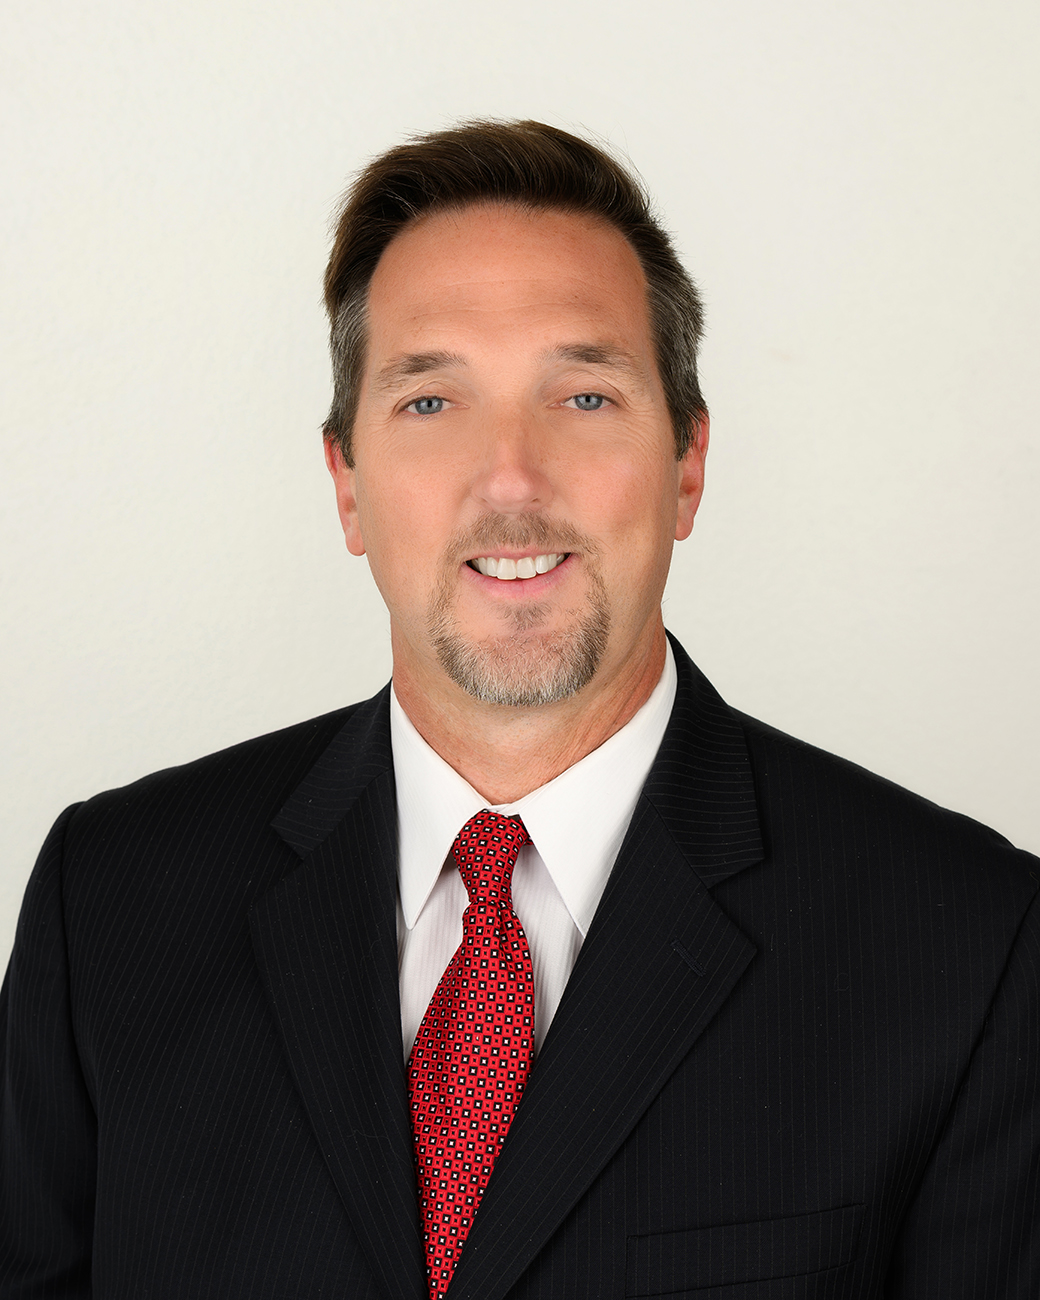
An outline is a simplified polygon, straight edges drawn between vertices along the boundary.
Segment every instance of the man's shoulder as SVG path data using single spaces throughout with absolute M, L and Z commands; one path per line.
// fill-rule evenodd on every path
M 287 806 L 308 798 L 316 775 L 337 788 L 350 776 L 366 780 L 384 764 L 379 738 L 388 727 L 384 696 L 377 697 L 234 745 L 185 764 L 152 773 L 124 787 L 105 791 L 65 811 L 52 829 L 40 855 L 30 892 L 45 892 L 59 881 L 71 953 L 118 952 L 139 932 L 168 950 L 175 942 L 194 953 L 200 942 L 222 943 L 228 925 L 234 929 L 255 899 L 300 865 L 293 837 L 278 829 L 278 817 Z
M 378 707 L 379 696 L 235 744 L 180 765 L 153 772 L 127 785 L 102 792 L 66 811 L 67 834 L 77 841 L 120 838 L 130 835 L 152 835 L 179 825 L 192 826 L 200 836 L 237 824 L 269 825 L 284 804 L 335 743 Z
M 776 846 L 797 843 L 806 851 L 839 852 L 858 862 L 886 863 L 898 870 L 982 873 L 1018 886 L 1031 896 L 1040 882 L 1040 861 L 985 824 L 944 807 L 866 768 L 783 732 L 767 723 L 734 710 L 733 714 L 745 737 L 766 841 Z

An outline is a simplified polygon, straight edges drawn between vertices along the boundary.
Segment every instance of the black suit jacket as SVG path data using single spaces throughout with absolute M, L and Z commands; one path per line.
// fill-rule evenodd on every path
M 678 649 L 679 687 L 673 716 L 612 875 L 495 1170 L 450 1289 L 450 1300 L 658 1296 L 747 1300 L 767 1297 L 1034 1298 L 1040 1293 L 1040 957 L 1036 861 L 983 828 L 729 710 Z M 108 793 L 66 812 L 51 833 L 29 887 L 5 991 L 2 1297 L 194 1298 L 336 1297 L 420 1300 L 425 1295 L 401 1039 L 395 922 L 396 817 L 386 691 L 373 700 Z

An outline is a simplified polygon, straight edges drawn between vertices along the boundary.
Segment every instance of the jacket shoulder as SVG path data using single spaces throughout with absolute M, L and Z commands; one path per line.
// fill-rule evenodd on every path
M 153 772 L 127 785 L 99 793 L 78 806 L 71 814 L 69 831 L 80 832 L 90 825 L 173 815 L 180 811 L 198 817 L 207 806 L 219 808 L 225 817 L 235 805 L 246 804 L 255 815 L 266 805 L 273 817 L 286 799 L 362 705 L 356 704 L 241 742 L 186 763 Z
M 47 862 L 60 872 L 70 923 L 82 910 L 82 920 L 97 926 L 99 908 L 125 912 L 125 898 L 145 892 L 161 900 L 155 904 L 171 919 L 187 896 L 209 897 L 222 890 L 241 901 L 253 898 L 299 864 L 298 856 L 273 825 L 280 812 L 333 753 L 345 757 L 348 770 L 351 756 L 365 751 L 373 717 L 380 715 L 381 695 L 369 700 L 242 742 L 183 765 L 155 772 L 129 785 L 99 794 L 63 813 L 45 844 L 36 870 L 47 870 Z
M 797 839 L 806 843 L 838 845 L 859 859 L 888 862 L 921 870 L 933 869 L 956 874 L 961 870 L 989 873 L 1032 896 L 1040 881 L 1040 859 L 1015 847 L 995 830 L 969 817 L 943 807 L 852 762 L 793 737 L 757 719 L 735 711 L 734 716 L 744 733 L 766 837 L 775 845 Z
M 232 746 L 183 765 L 155 772 L 129 785 L 104 792 L 71 809 L 58 820 L 42 850 L 29 890 L 39 892 L 48 879 L 60 898 L 70 961 L 82 988 L 93 987 L 86 972 L 125 970 L 131 984 L 143 944 L 150 960 L 169 963 L 169 970 L 206 963 L 208 954 L 227 952 L 229 944 L 246 942 L 245 918 L 254 901 L 299 866 L 299 855 L 273 825 L 281 810 L 331 754 L 350 755 L 363 752 L 367 738 L 363 721 L 381 712 L 380 696 Z

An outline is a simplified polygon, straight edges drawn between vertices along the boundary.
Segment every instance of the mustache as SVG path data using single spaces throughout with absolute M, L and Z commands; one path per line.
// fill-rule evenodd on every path
M 497 550 L 537 548 L 539 553 L 557 553 L 580 552 L 592 559 L 598 556 L 599 548 L 592 538 L 564 521 L 551 520 L 536 512 L 509 517 L 491 511 L 480 517 L 470 528 L 459 531 L 452 536 L 446 550 L 446 563 L 453 568 L 470 558 L 480 555 L 495 554 Z

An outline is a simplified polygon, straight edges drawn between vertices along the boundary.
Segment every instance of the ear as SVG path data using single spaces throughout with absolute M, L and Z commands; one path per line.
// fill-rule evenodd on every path
M 366 553 L 359 524 L 356 491 L 356 471 L 346 464 L 339 444 L 328 437 L 325 441 L 325 460 L 334 482 L 338 511 L 348 550 L 357 557 Z
M 679 490 L 675 539 L 682 542 L 690 535 L 703 492 L 705 459 L 707 454 L 709 435 L 709 418 L 705 415 L 694 420 L 689 449 L 677 463 L 678 485 Z

